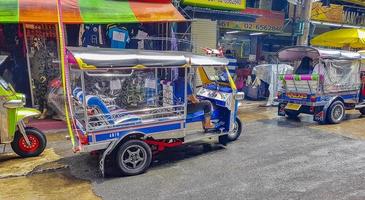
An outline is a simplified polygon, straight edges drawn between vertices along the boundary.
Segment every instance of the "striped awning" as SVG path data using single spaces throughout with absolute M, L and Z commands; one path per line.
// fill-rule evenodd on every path
M 68 24 L 107 23 L 124 23 L 147 22 L 155 22 L 184 21 L 185 19 L 171 3 L 170 0 L 141 0 L 137 1 L 127 0 L 62 0 L 63 22 Z M 0 0 L 0 23 L 57 23 L 57 0 Z

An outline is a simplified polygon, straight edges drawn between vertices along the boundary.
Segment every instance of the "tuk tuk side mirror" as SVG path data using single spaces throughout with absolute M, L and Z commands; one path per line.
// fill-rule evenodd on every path
M 243 101 L 245 96 L 244 92 L 237 92 L 234 97 L 235 99 L 235 100 L 239 101 Z
M 19 108 L 24 106 L 24 102 L 21 100 L 11 100 L 6 102 L 2 105 L 6 108 L 11 109 Z

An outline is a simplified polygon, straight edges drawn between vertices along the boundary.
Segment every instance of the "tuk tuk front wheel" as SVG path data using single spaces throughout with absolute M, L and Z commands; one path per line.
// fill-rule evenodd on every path
M 119 148 L 116 155 L 117 157 L 117 165 L 121 171 L 122 174 L 126 176 L 131 176 L 140 174 L 146 171 L 150 165 L 152 160 L 152 153 L 151 149 L 149 145 L 143 141 L 139 140 L 129 140 L 122 144 Z
M 11 146 L 14 152 L 20 156 L 25 158 L 28 157 L 35 157 L 41 154 L 44 150 L 46 146 L 47 142 L 45 135 L 39 130 L 35 128 L 34 128 L 29 127 L 25 128 L 26 135 L 27 135 L 31 145 L 27 145 L 26 141 L 22 134 L 19 130 L 15 133 L 14 139 L 11 144 Z
M 344 119 L 345 115 L 345 108 L 344 104 L 340 101 L 334 101 L 330 107 L 329 107 L 327 115 L 327 119 L 330 124 L 337 124 L 341 122 Z
M 237 117 L 236 117 L 232 132 L 230 132 L 227 136 L 228 142 L 232 142 L 238 139 L 241 134 L 242 130 L 242 124 L 241 120 Z

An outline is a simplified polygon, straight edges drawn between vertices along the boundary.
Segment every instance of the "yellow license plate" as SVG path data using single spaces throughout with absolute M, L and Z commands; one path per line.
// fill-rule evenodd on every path
M 298 104 L 289 103 L 287 104 L 285 109 L 298 111 L 301 107 L 301 106 L 302 105 Z

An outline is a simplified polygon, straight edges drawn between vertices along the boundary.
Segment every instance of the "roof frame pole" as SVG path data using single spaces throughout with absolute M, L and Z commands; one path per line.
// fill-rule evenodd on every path
M 75 149 L 76 146 L 75 139 L 72 129 L 71 125 L 71 121 L 70 118 L 73 117 L 72 109 L 69 109 L 71 105 L 70 104 L 71 101 L 69 92 L 67 86 L 68 85 L 67 80 L 70 77 L 65 77 L 69 75 L 66 71 L 66 66 L 67 60 L 65 55 L 66 53 L 64 37 L 64 33 L 65 33 L 63 21 L 62 16 L 62 7 L 61 0 L 57 0 L 57 6 L 58 24 L 59 38 L 60 50 L 61 48 L 60 54 L 61 68 L 62 76 L 63 90 L 65 101 L 65 106 L 64 104 L 65 112 L 65 116 L 67 124 L 68 131 L 71 138 L 72 144 L 74 148 L 75 151 L 79 149 Z

